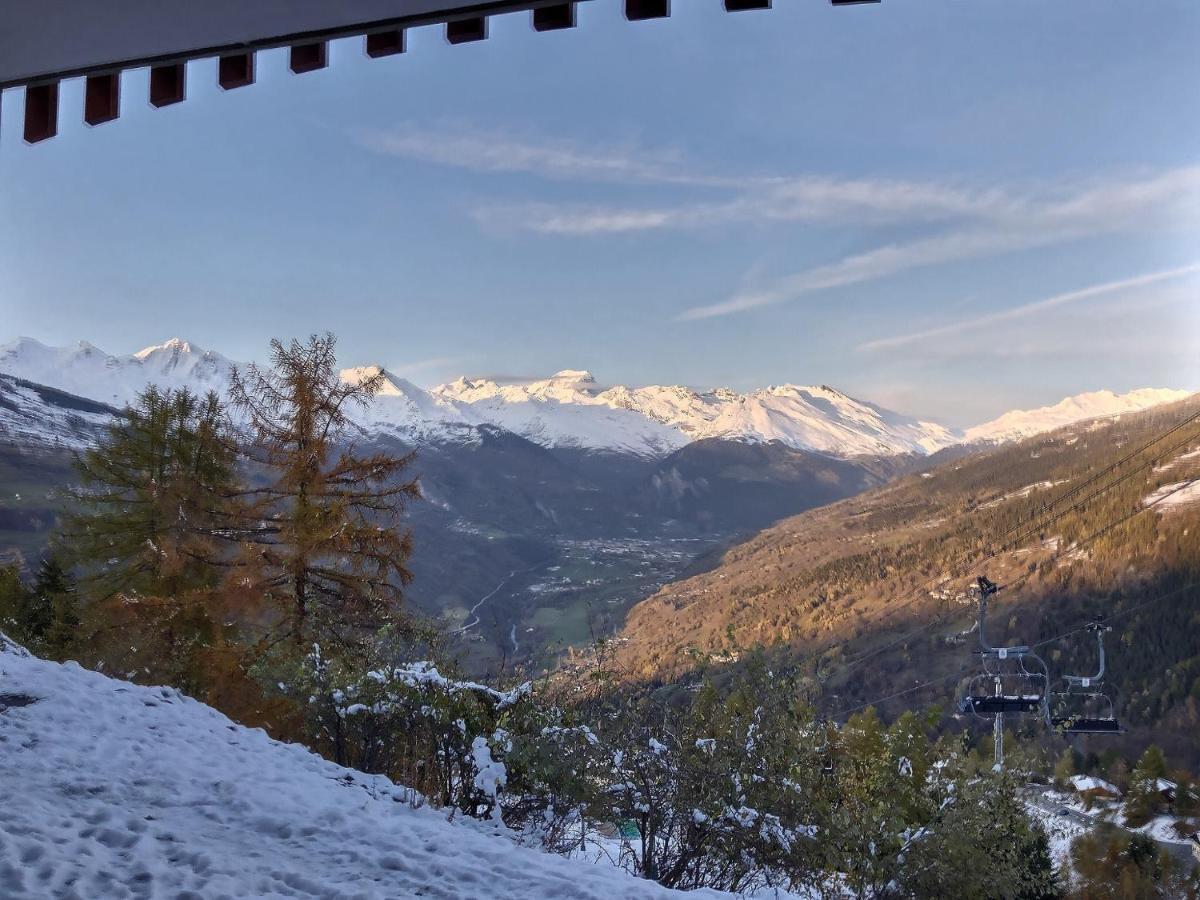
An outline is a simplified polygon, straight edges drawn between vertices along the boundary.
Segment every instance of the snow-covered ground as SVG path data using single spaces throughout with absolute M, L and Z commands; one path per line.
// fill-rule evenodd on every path
M 0 636 L 0 892 L 4 900 L 158 898 L 189 900 L 216 898 L 507 898 L 533 900 L 684 897 L 608 865 L 571 860 L 516 845 L 500 824 L 448 820 L 446 812 L 412 807 L 410 792 L 382 778 L 339 767 L 298 746 L 270 740 L 262 730 L 241 728 L 216 711 L 169 688 L 143 688 L 68 664 L 61 665 L 32 657 Z M 730 895 L 697 890 L 686 897 L 711 900 Z
M 1088 830 L 1086 826 L 1071 818 L 1046 810 L 1034 803 L 1025 803 L 1026 809 L 1031 819 L 1041 825 L 1045 831 L 1049 840 L 1051 856 L 1059 870 L 1065 873 L 1071 873 L 1070 847 L 1073 841 Z
M 1155 506 L 1159 512 L 1165 512 L 1171 509 L 1176 509 L 1193 503 L 1200 502 L 1200 479 L 1164 485 L 1143 498 L 1143 506 Z

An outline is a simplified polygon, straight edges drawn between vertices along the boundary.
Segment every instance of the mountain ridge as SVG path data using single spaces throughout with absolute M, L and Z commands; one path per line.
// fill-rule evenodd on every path
M 376 364 L 341 369 L 341 378 L 352 383 L 382 373 L 384 385 L 369 408 L 356 415 L 360 426 L 418 443 L 476 441 L 479 426 L 501 427 L 546 447 L 623 453 L 661 459 L 696 441 L 713 438 L 753 443 L 779 442 L 788 447 L 842 458 L 911 454 L 927 456 L 957 444 L 998 443 L 1020 439 L 1084 419 L 1118 415 L 1181 399 L 1188 392 L 1148 388 L 1119 395 L 1107 390 L 1077 395 L 1052 406 L 1010 412 L 960 433 L 933 422 L 910 417 L 852 397 L 828 385 L 775 384 L 743 393 L 721 387 L 703 390 L 677 385 L 601 385 L 589 370 L 564 369 L 547 378 L 510 382 L 463 376 L 427 390 Z M 127 404 L 146 384 L 223 391 L 235 363 L 225 356 L 177 337 L 127 355 L 110 355 L 86 341 L 57 349 L 25 336 L 0 347 L 0 372 L 111 405 Z

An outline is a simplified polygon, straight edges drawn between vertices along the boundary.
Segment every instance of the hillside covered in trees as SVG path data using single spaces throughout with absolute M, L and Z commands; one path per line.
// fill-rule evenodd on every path
M 614 651 L 619 666 L 632 678 L 664 684 L 705 666 L 728 664 L 750 647 L 763 646 L 778 660 L 809 674 L 829 713 L 900 693 L 885 711 L 938 702 L 949 709 L 956 691 L 976 669 L 975 601 L 967 589 L 980 573 L 1003 585 L 989 620 L 989 641 L 1038 644 L 1054 676 L 1095 670 L 1096 642 L 1077 630 L 1092 619 L 1110 620 L 1108 684 L 1129 734 L 1115 740 L 1135 749 L 1156 738 L 1174 752 L 1196 757 L 1195 733 L 1200 726 L 1200 493 L 1191 481 L 1200 476 L 1200 422 L 1177 427 L 1200 410 L 1200 397 L 1145 412 L 1085 423 L 976 455 L 935 459 L 927 469 L 860 496 L 787 519 L 727 551 L 709 570 L 668 586 L 632 610 Z

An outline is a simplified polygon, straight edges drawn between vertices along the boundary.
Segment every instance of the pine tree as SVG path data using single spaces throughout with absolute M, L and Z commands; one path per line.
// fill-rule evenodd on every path
M 1167 770 L 1166 761 L 1160 748 L 1151 744 L 1142 755 L 1130 776 L 1125 808 L 1126 823 L 1139 827 L 1147 821 L 1157 812 L 1159 804 L 1158 779 L 1165 777 Z
M 220 401 L 214 392 L 201 399 L 187 390 L 163 391 L 151 386 L 135 400 L 96 446 L 75 458 L 81 484 L 71 494 L 73 508 L 64 516 L 59 541 L 68 562 L 79 568 L 79 606 L 65 595 L 57 602 L 60 627 L 54 632 L 59 654 L 86 648 L 87 662 L 108 663 L 197 693 L 205 681 L 202 651 L 214 638 L 213 614 L 221 600 L 214 592 L 230 562 L 236 492 L 236 447 Z M 82 619 L 86 640 L 69 647 L 66 643 L 73 619 Z
M 30 618 L 29 604 L 30 595 L 22 581 L 16 564 L 0 567 L 0 630 L 8 634 L 12 639 L 22 643 L 29 643 L 28 625 Z
M 1075 754 L 1073 748 L 1067 747 L 1061 754 L 1056 762 L 1054 769 L 1054 781 L 1057 786 L 1061 788 L 1066 786 L 1070 779 L 1077 773 L 1076 769 Z
M 355 383 L 341 383 L 336 365 L 334 336 L 312 336 L 306 343 L 273 341 L 272 366 L 265 370 L 253 365 L 233 374 L 230 395 L 235 406 L 248 418 L 252 436 L 251 457 L 266 472 L 267 484 L 250 490 L 247 524 L 240 537 L 249 544 L 236 578 L 253 592 L 275 602 L 278 628 L 272 643 L 286 636 L 293 647 L 305 651 L 314 642 L 326 643 L 325 653 L 354 649 L 373 630 L 397 618 L 402 587 L 412 579 L 406 563 L 411 552 L 411 534 L 399 524 L 408 502 L 420 496 L 415 480 L 401 477 L 412 456 L 397 457 L 385 453 L 361 454 L 350 444 L 349 407 L 367 405 L 383 384 L 382 371 Z
M 56 556 L 51 555 L 45 558 L 41 564 L 30 593 L 37 598 L 42 608 L 47 611 L 47 624 L 41 636 L 41 649 L 48 658 L 60 660 L 66 659 L 76 645 L 80 623 L 76 602 L 76 589 L 73 581 Z
M 62 545 L 71 549 L 71 561 L 81 565 L 85 573 L 84 587 L 91 599 L 104 599 L 118 595 L 175 598 L 195 589 L 214 586 L 218 570 L 213 566 L 228 517 L 228 498 L 234 491 L 234 452 L 218 397 L 213 392 L 202 399 L 185 389 L 175 392 L 150 387 L 136 399 L 98 445 L 75 459 L 81 485 L 72 495 L 75 509 L 64 518 Z

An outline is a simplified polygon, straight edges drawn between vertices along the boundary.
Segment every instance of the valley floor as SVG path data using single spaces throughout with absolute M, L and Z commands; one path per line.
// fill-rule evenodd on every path
M 662 898 L 681 895 L 607 865 L 574 861 L 516 845 L 502 825 L 448 820 L 446 812 L 413 807 L 411 792 L 385 779 L 336 766 L 300 746 L 272 741 L 263 731 L 236 725 L 220 713 L 172 689 L 135 686 L 68 663 L 63 665 L 34 658 L 0 637 L 0 896 L 14 900 L 53 898 L 339 898 L 597 898 Z M 701 890 L 686 895 L 697 900 L 728 896 Z

